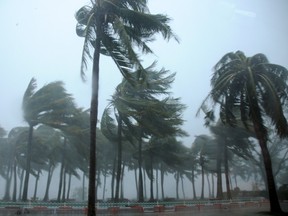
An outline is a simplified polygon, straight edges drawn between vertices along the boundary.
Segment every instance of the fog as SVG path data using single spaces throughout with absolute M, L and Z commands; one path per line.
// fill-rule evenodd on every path
M 176 72 L 176 79 L 172 86 L 173 97 L 181 97 L 181 102 L 188 106 L 183 115 L 185 121 L 183 128 L 190 136 L 180 139 L 187 147 L 191 147 L 196 135 L 210 133 L 204 126 L 203 114 L 196 118 L 196 112 L 210 90 L 210 80 L 213 67 L 224 54 L 241 50 L 249 57 L 257 53 L 264 53 L 271 62 L 287 67 L 288 45 L 287 41 L 288 35 L 287 14 L 288 0 L 180 0 L 176 1 L 168 0 L 150 0 L 149 4 L 150 12 L 166 14 L 173 19 L 170 24 L 173 30 L 180 37 L 180 44 L 172 40 L 167 42 L 160 37 L 150 45 L 156 54 L 144 58 L 145 65 L 149 65 L 157 59 L 159 68 L 164 67 L 172 72 Z M 8 133 L 14 126 L 27 126 L 23 119 L 21 107 L 23 95 L 31 78 L 36 77 L 38 88 L 50 82 L 58 80 L 63 81 L 68 92 L 72 94 L 79 107 L 89 108 L 91 88 L 91 67 L 87 71 L 87 81 L 83 83 L 80 77 L 80 64 L 83 42 L 83 38 L 79 38 L 75 32 L 76 21 L 74 15 L 77 10 L 89 1 L 85 0 L 72 1 L 68 0 L 52 0 L 48 1 L 40 0 L 0 0 L 0 23 L 2 30 L 0 37 L 0 69 L 1 73 L 0 86 L 0 97 L 1 103 L 0 124 Z M 99 118 L 122 77 L 110 59 L 101 56 L 99 112 Z M 129 183 L 124 186 L 127 198 L 135 198 L 136 194 L 134 184 Z M 186 196 L 192 198 L 192 191 L 190 183 L 185 180 Z M 56 198 L 57 178 L 55 178 L 51 187 L 56 190 L 51 191 L 50 198 Z M 43 172 L 39 194 L 43 191 L 46 180 Z M 175 189 L 171 186 L 171 190 L 167 191 L 167 196 L 175 197 Z M 74 179 L 73 187 L 82 185 L 81 180 Z M 242 188 L 251 189 L 251 182 L 241 186 Z M 33 176 L 31 182 L 29 194 L 33 193 Z M 173 177 L 168 180 L 167 185 L 175 184 Z M 0 198 L 4 192 L 4 187 L 0 187 Z M 106 197 L 110 197 L 109 190 Z M 0 184 L 4 185 L 3 178 Z M 110 183 L 107 180 L 107 189 Z M 102 197 L 102 191 L 98 196 Z M 134 179 L 132 173 L 130 178 Z

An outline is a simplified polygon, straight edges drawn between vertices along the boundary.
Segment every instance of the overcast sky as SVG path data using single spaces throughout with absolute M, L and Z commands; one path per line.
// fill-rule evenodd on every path
M 156 55 L 144 59 L 147 66 L 157 59 L 159 68 L 163 67 L 177 74 L 172 90 L 174 97 L 182 97 L 181 101 L 188 106 L 184 114 L 185 123 L 184 128 L 191 136 L 183 140 L 184 144 L 191 146 L 195 135 L 205 134 L 207 130 L 203 126 L 203 115 L 197 118 L 194 116 L 202 101 L 210 91 L 210 80 L 213 66 L 227 52 L 242 50 L 248 57 L 260 52 L 265 54 L 271 62 L 288 67 L 288 24 L 288 0 L 282 0 L 159 0 L 150 0 L 149 5 L 151 13 L 163 13 L 172 18 L 171 27 L 180 39 L 180 44 L 174 41 L 166 42 L 160 37 L 151 45 Z M 68 92 L 73 95 L 79 107 L 89 108 L 91 86 L 90 82 L 91 70 L 87 71 L 88 82 L 82 83 L 80 76 L 80 63 L 83 39 L 78 37 L 75 32 L 76 21 L 74 15 L 77 10 L 89 0 L 0 0 L 0 24 L 1 28 L 0 41 L 0 98 L 1 104 L 0 125 L 8 131 L 15 126 L 26 125 L 22 117 L 21 104 L 23 95 L 31 78 L 35 76 L 39 88 L 50 82 L 59 80 L 63 81 Z M 121 79 L 120 73 L 109 59 L 102 57 L 100 69 L 100 83 L 99 118 L 101 117 L 103 110 L 114 91 L 116 85 L 120 83 Z

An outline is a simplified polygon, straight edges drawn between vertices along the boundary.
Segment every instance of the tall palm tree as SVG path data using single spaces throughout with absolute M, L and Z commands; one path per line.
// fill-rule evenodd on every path
M 224 168 L 226 184 L 227 194 L 227 199 L 231 199 L 232 195 L 230 189 L 231 182 L 229 178 L 229 164 L 233 158 L 232 154 L 237 155 L 241 157 L 246 159 L 251 158 L 250 148 L 249 147 L 250 143 L 249 138 L 255 136 L 254 134 L 242 127 L 231 127 L 222 123 L 223 122 L 219 121 L 214 125 L 210 125 L 209 128 L 213 134 L 215 138 L 215 142 L 219 149 L 222 149 L 219 151 L 221 159 L 224 165 Z
M 100 59 L 100 53 L 111 57 L 124 77 L 129 77 L 130 70 L 134 68 L 142 69 L 138 55 L 134 48 L 135 46 L 140 49 L 143 53 L 153 53 L 147 43 L 151 41 L 156 33 L 161 33 L 165 39 L 176 38 L 168 24 L 170 20 L 167 16 L 159 14 L 154 15 L 150 14 L 147 5 L 147 0 L 91 0 L 91 6 L 86 5 L 78 10 L 76 14 L 76 18 L 78 23 L 76 29 L 78 35 L 84 37 L 84 43 L 81 68 L 81 74 L 84 75 L 84 71 L 87 66 L 87 57 L 93 58 L 92 77 L 92 92 L 90 112 L 90 160 L 89 183 L 88 208 L 88 215 L 95 215 L 95 202 L 96 158 L 96 129 L 98 110 L 99 65 Z M 93 56 L 90 53 L 90 49 L 94 50 Z M 144 78 L 140 73 L 139 78 Z
M 288 72 L 286 68 L 279 65 L 269 63 L 267 57 L 263 54 L 257 54 L 251 57 L 246 57 L 243 52 L 239 51 L 225 54 L 215 66 L 213 75 L 211 80 L 212 90 L 201 106 L 208 117 L 213 117 L 215 109 L 213 105 L 211 111 L 207 109 L 207 102 L 212 101 L 212 104 L 220 104 L 220 117 L 222 121 L 230 125 L 235 126 L 240 119 L 243 124 L 246 128 L 251 130 L 251 124 L 259 143 L 264 161 L 270 201 L 271 212 L 282 212 L 277 195 L 275 182 L 273 176 L 271 158 L 267 147 L 268 133 L 266 128 L 269 118 L 275 127 L 277 134 L 281 137 L 286 137 L 288 134 L 287 125 L 287 121 L 283 113 L 283 104 L 287 102 L 288 94 L 288 87 L 287 83 L 288 77 Z
M 215 165 L 215 161 L 217 156 L 216 153 L 215 140 L 211 137 L 207 135 L 199 135 L 198 137 L 197 135 L 192 145 L 191 150 L 192 155 L 195 155 L 195 163 L 197 160 L 200 167 L 201 171 L 201 185 L 202 183 L 201 192 L 201 199 L 204 199 L 204 186 L 205 172 L 207 172 L 216 168 L 212 166 Z M 218 188 L 217 188 L 218 191 L 222 189 Z
M 143 137 L 148 138 L 153 135 L 163 137 L 168 135 L 173 136 L 184 136 L 187 134 L 179 128 L 183 124 L 182 111 L 186 108 L 185 105 L 181 104 L 179 98 L 173 99 L 175 98 L 167 97 L 160 100 L 159 97 L 165 97 L 166 95 L 170 95 L 169 89 L 173 81 L 174 81 L 175 73 L 169 74 L 169 71 L 162 69 L 158 71 L 154 69 L 155 63 L 146 69 L 147 73 L 146 78 L 147 86 L 143 85 L 133 85 L 124 79 L 117 89 L 118 93 L 113 98 L 118 111 L 121 115 L 122 120 L 129 129 L 134 135 L 138 143 L 138 156 L 137 156 L 139 167 L 139 194 L 138 201 L 144 201 L 143 192 L 142 171 L 142 149 L 143 145 L 142 141 Z M 132 76 L 136 76 L 137 72 L 130 75 Z
M 26 170 L 24 183 L 22 200 L 27 202 L 28 189 L 29 177 L 31 166 L 31 157 L 32 145 L 33 131 L 34 127 L 40 124 L 49 125 L 49 126 L 58 128 L 66 124 L 64 120 L 68 117 L 68 118 L 75 113 L 75 106 L 72 97 L 68 94 L 63 86 L 63 83 L 59 81 L 50 83 L 44 86 L 37 91 L 36 90 L 36 80 L 32 78 L 24 94 L 22 104 L 24 119 L 29 125 L 29 131 L 27 147 L 26 160 L 27 158 L 26 166 Z

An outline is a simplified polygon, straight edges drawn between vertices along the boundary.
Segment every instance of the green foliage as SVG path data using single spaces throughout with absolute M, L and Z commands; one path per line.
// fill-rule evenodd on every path
M 36 79 L 32 78 L 24 94 L 23 98 L 22 107 L 25 121 L 31 126 L 35 126 L 39 124 L 45 124 L 56 127 L 65 124 L 65 119 L 70 117 L 75 111 L 75 107 L 72 96 L 68 94 L 63 86 L 63 83 L 59 81 L 50 83 L 44 86 L 36 92 Z
M 178 40 L 177 36 L 172 31 L 168 24 L 170 20 L 167 16 L 160 14 L 150 14 L 145 1 L 133 1 L 129 0 L 121 1 L 114 1 L 98 0 L 90 6 L 85 6 L 81 8 L 76 12 L 75 17 L 77 21 L 76 31 L 79 37 L 85 37 L 82 55 L 81 75 L 84 79 L 85 75 L 85 71 L 87 68 L 88 58 L 92 59 L 91 50 L 96 48 L 95 44 L 97 39 L 101 40 L 100 49 L 100 53 L 111 57 L 124 77 L 130 79 L 130 72 L 134 69 L 139 69 L 138 78 L 143 78 L 143 68 L 135 47 L 143 53 L 151 53 L 153 52 L 148 45 L 148 42 L 153 41 L 155 33 L 161 33 L 164 39 L 168 40 L 172 38 Z
M 264 116 L 270 117 L 271 121 L 275 126 L 278 134 L 283 137 L 288 135 L 287 122 L 282 110 L 282 106 L 288 98 L 288 88 L 287 83 L 288 77 L 288 73 L 287 69 L 279 65 L 269 63 L 265 55 L 261 54 L 257 54 L 251 57 L 246 57 L 242 51 L 236 51 L 238 52 L 225 54 L 215 66 L 213 75 L 211 81 L 212 89 L 210 93 L 203 103 L 201 107 L 203 111 L 211 117 L 215 107 L 213 104 L 220 104 L 220 117 L 223 122 L 233 126 L 239 125 L 240 121 L 247 129 L 251 130 L 251 123 L 253 122 L 254 126 L 257 125 L 262 136 L 267 140 L 267 133 Z M 209 104 L 212 101 L 212 109 L 208 111 Z

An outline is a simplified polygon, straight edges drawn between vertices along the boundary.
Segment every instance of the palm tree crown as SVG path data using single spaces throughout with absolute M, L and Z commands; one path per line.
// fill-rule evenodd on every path
M 286 101 L 288 97 L 288 87 L 287 85 L 288 73 L 287 69 L 279 65 L 269 63 L 267 57 L 263 54 L 257 54 L 251 57 L 246 57 L 242 51 L 236 51 L 238 52 L 225 54 L 220 61 L 214 66 L 214 73 L 211 82 L 212 90 L 202 105 L 207 115 L 213 115 L 204 107 L 209 100 L 207 99 L 212 99 L 213 103 L 220 103 L 220 116 L 223 121 L 235 126 L 240 117 L 245 126 L 248 127 L 251 121 L 255 123 L 259 126 L 259 131 L 261 131 L 261 135 L 267 138 L 267 132 L 265 124 L 264 114 L 271 119 L 273 124 L 276 126 L 277 132 L 280 136 L 287 136 L 287 122 L 282 110 L 282 106 Z
M 238 52 L 225 54 L 216 65 L 214 69 L 214 73 L 211 80 L 212 90 L 201 106 L 202 110 L 206 113 L 206 117 L 208 120 L 214 117 L 215 104 L 220 104 L 220 117 L 223 122 L 233 126 L 239 125 L 240 119 L 246 128 L 251 130 L 251 124 L 259 142 L 264 162 L 269 193 L 271 212 L 282 212 L 277 196 L 276 186 L 273 175 L 271 157 L 267 147 L 268 133 L 266 127 L 267 123 L 267 119 L 271 119 L 271 124 L 275 126 L 277 134 L 281 137 L 288 137 L 287 120 L 283 112 L 283 105 L 287 103 L 288 93 L 288 87 L 287 82 L 288 76 L 288 72 L 286 68 L 279 65 L 269 63 L 267 57 L 262 54 L 257 54 L 251 57 L 246 57 L 242 51 L 236 51 Z M 213 107 L 209 111 L 206 103 L 212 98 Z
M 170 20 L 167 16 L 160 14 L 153 15 L 149 13 L 146 0 L 94 0 L 92 2 L 92 6 L 84 6 L 78 10 L 75 16 L 78 23 L 76 29 L 78 36 L 85 37 L 84 45 L 82 55 L 81 73 L 83 78 L 84 72 L 87 67 L 87 57 L 93 58 L 90 52 L 90 48 L 96 49 L 96 39 L 99 39 L 100 43 L 100 53 L 111 57 L 124 77 L 128 77 L 130 72 L 136 67 L 138 69 L 143 69 L 141 65 L 139 57 L 134 47 L 136 47 L 143 53 L 153 53 L 147 43 L 154 40 L 155 33 L 161 33 L 164 38 L 169 40 L 171 38 L 178 40 L 177 36 L 172 31 L 168 24 Z

